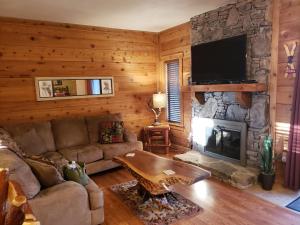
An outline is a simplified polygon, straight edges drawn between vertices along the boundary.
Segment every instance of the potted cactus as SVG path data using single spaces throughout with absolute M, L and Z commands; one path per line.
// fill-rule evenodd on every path
M 272 143 L 272 139 L 270 136 L 266 136 L 263 142 L 263 148 L 260 155 L 261 156 L 260 158 L 261 166 L 260 180 L 262 184 L 263 189 L 267 190 L 271 190 L 273 186 L 275 178 L 275 172 L 273 158 Z

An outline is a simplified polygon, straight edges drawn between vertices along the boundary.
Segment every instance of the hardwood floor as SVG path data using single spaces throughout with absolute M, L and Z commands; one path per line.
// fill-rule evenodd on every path
M 285 208 L 280 207 L 269 202 L 263 200 L 243 191 L 237 189 L 213 179 L 208 179 L 194 184 L 190 186 L 184 186 L 178 185 L 174 187 L 175 191 L 196 203 L 204 210 L 194 217 L 178 221 L 175 225 L 210 225 L 300 225 L 300 215 L 297 214 Z M 109 188 L 111 185 L 132 180 L 133 178 L 125 169 L 119 168 L 92 176 L 92 178 L 99 186 L 103 188 L 105 197 L 105 225 L 142 225 L 142 223 L 134 214 Z

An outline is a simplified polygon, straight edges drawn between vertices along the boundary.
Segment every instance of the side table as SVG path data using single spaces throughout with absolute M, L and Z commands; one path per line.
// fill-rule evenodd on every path
M 163 125 L 153 126 L 148 126 L 144 127 L 144 142 L 145 150 L 152 152 L 153 149 L 163 148 L 165 149 L 165 153 L 168 154 L 169 153 L 169 149 L 171 145 L 169 137 L 170 126 L 169 125 L 161 124 Z

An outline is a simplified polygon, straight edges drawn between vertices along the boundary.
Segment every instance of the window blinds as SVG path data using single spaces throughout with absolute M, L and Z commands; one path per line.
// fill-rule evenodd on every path
M 166 63 L 167 82 L 167 86 L 168 106 L 168 120 L 169 122 L 180 123 L 181 121 L 181 99 L 180 92 L 179 71 L 179 60 L 174 60 Z

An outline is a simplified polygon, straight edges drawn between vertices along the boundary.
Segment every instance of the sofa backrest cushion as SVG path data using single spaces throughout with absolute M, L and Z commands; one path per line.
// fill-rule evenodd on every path
M 13 137 L 20 136 L 21 136 L 26 133 L 33 129 L 35 129 L 35 130 L 37 134 L 42 140 L 48 152 L 49 151 L 54 151 L 56 150 L 53 136 L 50 121 L 45 121 L 41 122 L 31 123 L 17 124 L 5 125 L 4 127 Z
M 21 148 L 25 153 L 25 154 L 30 156 L 35 155 L 40 155 L 48 151 L 45 144 L 41 138 L 37 133 L 35 129 L 34 128 L 29 131 L 19 136 L 15 136 L 14 138 Z
M 85 145 L 89 143 L 88 133 L 86 123 L 84 118 L 63 118 L 65 119 L 61 119 L 53 120 L 51 121 L 53 134 L 54 136 L 55 144 L 57 149 L 61 149 L 66 148 L 73 147 L 81 145 Z
M 39 182 L 35 176 L 32 172 L 29 166 L 20 158 L 14 153 L 6 148 L 0 148 L 0 167 L 3 168 L 8 168 L 9 170 L 9 176 L 10 180 L 15 180 L 21 187 L 25 195 L 29 200 L 39 193 L 41 187 Z
M 99 141 L 99 132 L 100 122 L 117 121 L 122 121 L 122 117 L 120 113 L 116 113 L 118 114 L 111 114 L 95 116 L 86 117 L 87 126 L 88 130 L 89 138 L 91 144 L 98 143 Z

